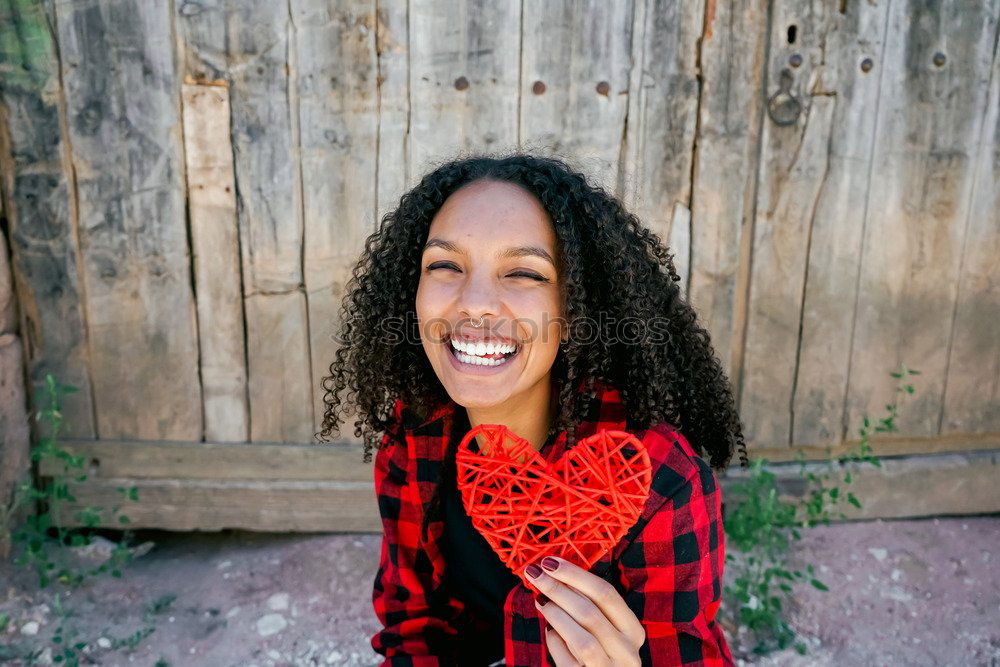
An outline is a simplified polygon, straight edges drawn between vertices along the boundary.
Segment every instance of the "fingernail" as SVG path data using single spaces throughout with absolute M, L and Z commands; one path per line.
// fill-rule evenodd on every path
M 541 562 L 543 568 L 549 571 L 553 571 L 557 569 L 559 565 L 559 562 L 553 558 L 549 557 L 545 557 Z
M 541 606 L 545 605 L 549 600 L 545 594 L 539 593 L 537 600 L 537 603 Z
M 543 572 L 538 566 L 534 564 L 527 565 L 526 572 L 530 578 L 536 578 Z

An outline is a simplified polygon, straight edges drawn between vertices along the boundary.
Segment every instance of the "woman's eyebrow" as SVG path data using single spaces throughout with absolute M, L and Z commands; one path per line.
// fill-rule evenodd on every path
M 544 249 L 536 246 L 513 246 L 505 249 L 498 253 L 497 258 L 502 259 L 526 256 L 537 256 L 549 262 L 555 267 L 555 262 L 550 253 Z M 428 240 L 424 246 L 423 251 L 436 246 L 448 251 L 459 253 L 462 252 L 457 245 L 449 241 L 435 237 Z

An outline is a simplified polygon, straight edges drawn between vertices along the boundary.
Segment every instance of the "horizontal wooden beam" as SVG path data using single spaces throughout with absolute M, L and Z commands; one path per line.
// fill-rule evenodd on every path
M 1000 449 L 964 453 L 883 458 L 880 467 L 855 463 L 847 464 L 852 474 L 852 483 L 841 485 L 841 497 L 849 491 L 857 497 L 863 507 L 859 509 L 842 499 L 837 508 L 849 519 L 904 518 L 992 513 L 1000 512 Z M 798 463 L 781 463 L 768 466 L 775 475 L 779 491 L 789 500 L 803 496 L 808 488 Z M 731 504 L 739 500 L 733 485 L 746 480 L 748 471 L 731 469 L 720 481 L 724 502 Z M 807 463 L 804 471 L 819 474 L 828 469 L 824 464 Z
M 117 443 L 78 441 L 63 448 L 88 457 L 87 480 L 69 485 L 77 501 L 54 513 L 56 523 L 67 527 L 84 525 L 72 514 L 83 507 L 117 508 L 130 519 L 126 527 L 177 530 L 218 530 L 224 528 L 286 532 L 382 532 L 374 491 L 371 465 L 361 462 L 361 447 L 344 445 L 217 444 L 195 443 Z M 883 458 L 881 467 L 855 465 L 850 489 L 862 502 L 861 510 L 845 504 L 844 513 L 851 519 L 893 518 L 1000 512 L 1000 448 L 960 453 Z M 797 463 L 772 464 L 782 491 L 790 497 L 803 494 L 804 487 Z M 737 499 L 731 485 L 745 479 L 746 472 L 734 466 L 719 478 L 729 505 Z M 108 528 L 124 528 L 109 510 L 98 525 Z M 58 462 L 48 459 L 39 462 L 44 476 L 60 470 Z M 138 500 L 127 500 L 119 488 L 137 487 Z M 811 462 L 806 469 L 821 471 L 821 464 Z
M 945 436 L 921 437 L 886 435 L 871 437 L 869 441 L 874 453 L 880 457 L 951 453 L 1000 449 L 1000 433 L 951 434 Z M 821 461 L 841 456 L 857 450 L 861 443 L 861 439 L 852 439 L 831 447 L 805 446 L 775 447 L 748 447 L 748 455 L 753 458 L 764 458 L 773 462 L 796 461 L 797 452 L 801 452 L 805 461 Z
M 240 443 L 104 440 L 66 440 L 59 443 L 61 448 L 74 455 L 85 457 L 85 469 L 94 478 L 109 478 L 219 480 L 266 480 L 373 481 L 373 463 L 363 463 L 363 451 L 360 445 L 341 443 L 320 444 Z M 45 459 L 39 462 L 40 475 L 51 475 L 62 470 L 62 462 L 56 459 Z

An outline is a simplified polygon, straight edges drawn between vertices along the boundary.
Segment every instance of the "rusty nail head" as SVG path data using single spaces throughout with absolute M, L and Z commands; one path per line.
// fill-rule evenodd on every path
M 457 90 L 464 90 L 469 87 L 469 83 L 468 79 L 464 76 L 460 76 L 455 80 L 454 85 Z
M 936 52 L 933 57 L 933 62 L 936 66 L 940 67 L 944 65 L 946 60 L 946 56 L 941 52 Z
M 546 89 L 545 83 L 539 80 L 536 80 L 532 87 L 532 92 L 537 95 L 540 95 L 544 93 Z
M 866 73 L 870 71 L 873 66 L 873 62 L 871 58 L 866 57 L 862 61 L 860 67 L 862 71 Z
M 610 84 L 606 81 L 602 81 L 597 84 L 596 89 L 597 92 L 602 95 L 607 95 L 610 89 Z
M 802 62 L 802 56 L 797 53 L 792 55 L 791 55 L 789 59 L 789 63 L 792 67 L 796 67 L 796 68 L 800 66 Z

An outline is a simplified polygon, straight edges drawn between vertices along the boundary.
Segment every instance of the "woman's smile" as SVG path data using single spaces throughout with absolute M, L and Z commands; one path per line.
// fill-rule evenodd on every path
M 512 343 L 506 343 L 500 340 L 487 338 L 478 340 L 448 335 L 442 344 L 448 349 L 448 356 L 454 368 L 461 372 L 476 375 L 490 375 L 502 372 L 512 365 L 521 352 L 522 346 Z

